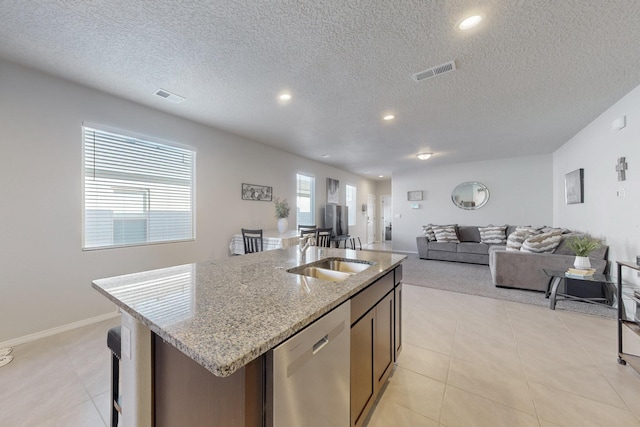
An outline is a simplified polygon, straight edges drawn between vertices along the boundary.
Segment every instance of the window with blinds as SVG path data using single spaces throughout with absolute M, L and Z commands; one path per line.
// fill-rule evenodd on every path
M 297 193 L 296 206 L 297 216 L 296 214 L 297 225 L 306 225 L 315 224 L 315 178 L 313 177 L 297 174 Z
M 195 238 L 194 225 L 195 152 L 187 149 L 106 131 L 83 125 L 84 188 L 83 249 L 93 249 L 176 241 L 191 240 Z
M 346 204 L 348 208 L 348 226 L 356 226 L 356 205 L 357 191 L 355 186 L 346 185 Z

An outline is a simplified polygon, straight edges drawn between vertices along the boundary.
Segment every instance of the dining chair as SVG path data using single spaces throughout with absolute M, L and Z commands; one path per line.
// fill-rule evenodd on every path
M 330 247 L 331 241 L 332 227 L 328 227 L 330 228 L 320 228 L 316 229 L 315 237 L 317 246 L 326 247 Z
M 354 250 L 358 249 L 362 250 L 362 244 L 360 238 L 360 237 L 350 237 L 349 242 L 349 248 Z M 356 247 L 356 238 L 357 238 L 358 244 L 359 247 Z
M 298 225 L 297 227 L 298 231 L 302 238 L 302 231 L 305 230 L 310 230 L 315 231 L 316 227 L 317 228 L 315 224 L 311 225 Z
M 261 229 L 256 230 L 248 229 L 242 229 L 244 248 L 245 255 L 246 254 L 264 251 L 263 250 L 263 230 Z

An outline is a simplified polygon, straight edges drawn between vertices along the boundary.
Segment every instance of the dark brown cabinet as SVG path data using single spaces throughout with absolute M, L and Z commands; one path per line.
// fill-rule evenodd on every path
M 371 310 L 355 324 L 351 327 L 351 392 L 350 396 L 351 400 L 351 425 L 361 425 L 364 420 L 366 414 L 374 402 L 375 389 L 374 374 L 374 338 L 375 334 L 374 319 L 375 310 Z
M 392 371 L 396 359 L 401 347 L 401 300 L 401 286 L 395 279 L 401 280 L 401 276 L 392 271 L 371 285 L 352 298 L 351 313 L 352 317 L 351 338 L 351 426 L 358 427 L 363 425 L 375 401 Z
M 394 362 L 397 362 L 398 357 L 402 349 L 402 316 L 402 283 L 397 283 L 394 289 L 394 299 L 395 305 L 394 320 L 395 324 L 394 343 L 395 348 L 394 355 Z
M 375 306 L 374 328 L 375 326 L 374 349 L 374 373 L 377 384 L 377 389 L 381 389 L 390 374 L 394 361 L 394 309 L 394 293 L 390 292 Z

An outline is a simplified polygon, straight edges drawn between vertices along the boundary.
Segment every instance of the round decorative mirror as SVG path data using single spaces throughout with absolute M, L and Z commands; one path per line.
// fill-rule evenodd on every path
M 477 182 L 466 182 L 460 184 L 454 188 L 451 195 L 452 201 L 456 206 L 462 209 L 471 210 L 478 209 L 486 204 L 489 199 L 489 189 L 484 184 Z

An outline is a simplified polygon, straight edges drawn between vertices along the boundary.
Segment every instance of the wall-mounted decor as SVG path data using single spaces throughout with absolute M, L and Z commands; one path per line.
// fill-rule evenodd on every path
M 625 171 L 627 170 L 628 166 L 626 162 L 626 157 L 621 157 L 617 159 L 616 170 L 618 174 L 618 181 L 625 181 L 626 179 L 626 175 Z
M 339 204 L 339 181 L 331 178 L 327 178 L 327 204 Z
M 242 200 L 265 201 L 272 201 L 272 186 L 266 186 L 250 184 L 243 183 L 242 186 Z
M 455 187 L 451 194 L 451 200 L 458 208 L 466 210 L 475 210 L 484 206 L 489 200 L 490 195 L 488 187 L 479 182 L 464 182 Z
M 422 201 L 423 199 L 423 191 L 408 191 L 407 194 L 407 200 L 410 201 Z
M 565 196 L 566 204 L 575 204 L 584 202 L 584 170 L 581 168 L 566 174 L 565 177 Z

